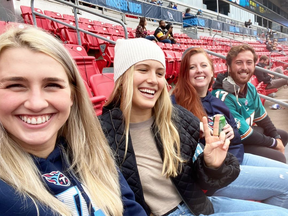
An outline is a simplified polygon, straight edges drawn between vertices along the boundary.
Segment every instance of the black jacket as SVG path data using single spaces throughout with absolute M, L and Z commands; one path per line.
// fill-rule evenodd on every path
M 176 177 L 171 179 L 182 199 L 189 208 L 193 214 L 197 215 L 202 214 L 212 214 L 214 211 L 212 204 L 206 196 L 203 190 L 211 191 L 212 194 L 214 191 L 227 185 L 236 179 L 240 171 L 238 161 L 232 154 L 228 153 L 223 165 L 217 169 L 212 169 L 207 167 L 204 162 L 203 152 L 200 154 L 195 162 L 192 161 L 198 143 L 199 133 L 199 120 L 191 113 L 187 110 L 175 104 L 174 111 L 174 115 L 173 120 L 179 132 L 181 144 L 181 155 L 187 162 L 183 164 L 182 172 Z M 140 203 L 146 211 L 149 216 L 150 210 L 146 204 L 144 198 L 140 179 L 137 167 L 135 155 L 130 135 L 129 136 L 129 140 L 126 158 L 124 160 L 125 146 L 125 140 L 124 131 L 125 126 L 121 110 L 118 108 L 104 108 L 102 116 L 99 117 L 105 134 L 112 149 L 114 150 L 117 163 L 119 167 L 135 195 L 136 201 Z M 163 146 L 155 125 L 153 124 L 151 129 L 155 135 L 155 142 L 163 160 Z
M 256 76 L 259 83 L 263 81 L 263 83 L 268 84 L 270 84 L 272 79 L 273 78 L 266 73 L 261 71 L 260 71 L 256 69 L 255 68 L 254 75 Z M 256 65 L 263 68 L 267 65 L 260 63 L 259 63 Z

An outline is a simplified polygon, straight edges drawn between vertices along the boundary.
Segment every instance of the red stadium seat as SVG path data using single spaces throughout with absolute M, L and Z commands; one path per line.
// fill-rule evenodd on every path
M 102 74 L 97 74 L 93 76 L 90 78 L 91 88 L 95 96 L 105 96 L 106 98 L 106 100 L 108 100 L 113 90 L 114 86 L 114 74 L 112 73 L 106 73 Z
M 78 45 L 64 44 L 65 47 L 69 52 L 72 56 L 72 57 L 75 61 L 78 67 L 80 73 L 83 80 L 87 82 L 90 87 L 90 77 L 96 74 L 100 74 L 100 72 L 96 65 L 95 59 L 96 58 L 92 56 L 88 56 L 84 48 Z
M 64 26 L 61 24 L 57 22 L 50 20 L 49 21 L 49 27 L 55 34 L 59 35 L 60 33 L 59 34 L 60 28 L 61 30 Z M 63 18 L 61 14 L 57 12 L 44 10 L 44 14 L 50 17 L 60 21 L 64 22 L 65 19 Z
M 106 27 L 102 26 L 94 26 L 94 31 L 100 34 L 102 34 L 111 35 Z
M 102 108 L 106 100 L 106 97 L 104 96 L 93 96 L 91 90 L 86 81 L 83 80 L 84 83 L 89 96 L 91 102 L 93 106 L 95 112 L 97 116 L 101 115 L 102 113 Z
M 31 7 L 21 5 L 20 8 L 22 13 L 21 15 L 24 21 L 24 23 L 33 25 L 34 24 L 33 19 Z M 53 30 L 50 28 L 49 22 L 46 18 L 36 15 L 36 23 L 38 27 L 48 31 L 49 31 Z M 43 14 L 43 12 L 42 10 L 38 8 L 34 8 L 34 12 L 35 11 L 39 13 Z
M 274 93 L 275 93 L 279 90 L 277 88 L 271 89 L 266 89 L 267 85 L 262 82 L 259 83 L 259 82 L 256 76 L 254 75 L 253 74 L 250 80 L 250 81 L 256 88 L 257 92 L 264 95 L 268 95 Z M 264 104 L 265 100 L 261 98 L 262 103 Z
M 174 51 L 175 59 L 175 73 L 174 77 L 175 75 L 174 83 L 178 82 L 177 81 L 177 78 L 180 72 L 181 63 L 182 59 L 182 52 L 178 52 Z
M 75 29 L 68 27 L 64 26 L 66 27 L 61 28 L 60 31 L 60 36 L 61 40 L 65 43 L 72 44 L 79 44 L 78 42 L 78 38 L 77 31 Z M 86 47 L 87 51 L 88 49 L 88 43 L 85 37 L 83 32 L 79 31 L 80 37 L 81 42 L 82 46 Z M 71 21 L 65 20 L 66 23 L 75 27 L 75 23 Z M 81 28 L 80 24 L 79 23 L 79 28 Z
M 79 21 L 83 23 L 84 24 L 94 25 L 93 26 L 96 24 L 93 22 L 93 20 L 87 18 L 81 17 L 79 17 Z
M 2 21 L 0 21 L 0 34 L 4 33 L 6 29 L 6 22 Z
M 75 18 L 74 15 L 63 14 L 63 18 L 66 20 L 68 20 L 74 22 L 75 22 Z
M 174 53 L 173 51 L 163 50 L 164 54 L 165 54 L 166 68 L 166 73 L 165 78 L 166 78 L 168 83 L 171 84 L 173 81 L 175 77 L 175 65 L 174 67 L 175 62 L 175 58 Z

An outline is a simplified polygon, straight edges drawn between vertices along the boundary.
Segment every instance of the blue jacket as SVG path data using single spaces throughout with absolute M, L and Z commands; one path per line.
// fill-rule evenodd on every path
M 63 145 L 58 143 L 53 152 L 49 155 L 47 159 L 40 158 L 33 156 L 34 161 L 42 175 L 42 179 L 48 191 L 67 205 L 73 212 L 74 209 L 73 215 L 80 215 L 77 211 L 81 211 L 82 215 L 104 216 L 103 212 L 95 206 L 90 207 L 91 203 L 89 197 L 85 191 L 84 191 L 82 186 L 75 174 L 67 169 L 68 167 L 68 161 L 63 150 Z M 1 180 L 0 181 L 0 216 L 7 216 L 19 215 L 24 216 L 36 216 L 37 213 L 35 205 L 29 197 L 24 198 L 10 185 Z M 133 215 L 142 216 L 146 216 L 146 214 L 142 207 L 136 202 L 135 203 L 134 195 L 121 173 L 119 173 L 119 178 L 122 195 L 122 199 L 124 207 L 124 216 L 129 216 Z M 53 211 L 51 209 L 36 201 L 39 211 L 39 216 L 49 216 L 53 215 Z M 71 207 L 67 202 L 71 201 Z
M 242 144 L 241 145 L 241 140 L 234 117 L 233 117 L 225 103 L 223 102 L 219 99 L 215 97 L 208 91 L 207 95 L 203 98 L 201 98 L 202 105 L 206 112 L 208 117 L 211 120 L 215 114 L 223 114 L 228 124 L 230 124 L 234 131 L 234 137 L 231 141 L 229 149 L 229 152 L 236 156 L 240 164 L 242 163 L 244 154 L 244 148 Z M 176 104 L 175 96 L 173 95 L 172 94 L 171 99 L 173 104 Z M 201 141 L 204 145 L 205 141 L 204 139 L 203 139 Z

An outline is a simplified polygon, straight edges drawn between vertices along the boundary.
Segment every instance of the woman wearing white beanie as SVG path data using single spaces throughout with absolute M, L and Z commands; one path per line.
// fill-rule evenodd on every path
M 157 44 L 145 39 L 139 39 L 117 40 L 115 48 L 114 69 L 114 76 L 115 86 L 111 96 L 105 106 L 100 120 L 105 134 L 111 147 L 114 151 L 117 164 L 135 195 L 136 201 L 142 205 L 148 215 L 165 215 L 169 216 L 184 215 L 188 216 L 197 215 L 245 215 L 286 215 L 280 208 L 275 207 L 271 210 L 262 203 L 261 208 L 258 203 L 221 197 L 208 197 L 205 195 L 227 185 L 237 178 L 239 171 L 239 164 L 236 158 L 228 152 L 229 142 L 222 131 L 219 135 L 219 117 L 215 121 L 213 136 L 209 132 L 206 117 L 203 117 L 204 131 L 206 144 L 203 150 L 198 142 L 200 134 L 199 120 L 190 112 L 178 105 L 172 106 L 166 85 L 165 74 L 165 59 L 164 54 Z

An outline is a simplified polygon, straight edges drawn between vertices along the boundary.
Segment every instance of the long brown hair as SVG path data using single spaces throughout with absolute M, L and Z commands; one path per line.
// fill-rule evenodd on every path
M 203 107 L 199 96 L 196 90 L 190 82 L 189 74 L 190 66 L 190 60 L 191 56 L 192 56 L 199 53 L 203 54 L 206 56 L 214 74 L 214 67 L 212 62 L 207 53 L 201 48 L 189 48 L 189 49 L 185 51 L 182 57 L 181 65 L 177 83 L 173 92 L 173 96 L 174 94 L 177 103 L 191 112 L 197 117 L 201 120 L 203 116 L 207 116 L 207 115 Z M 212 85 L 213 79 L 212 77 L 209 87 Z

